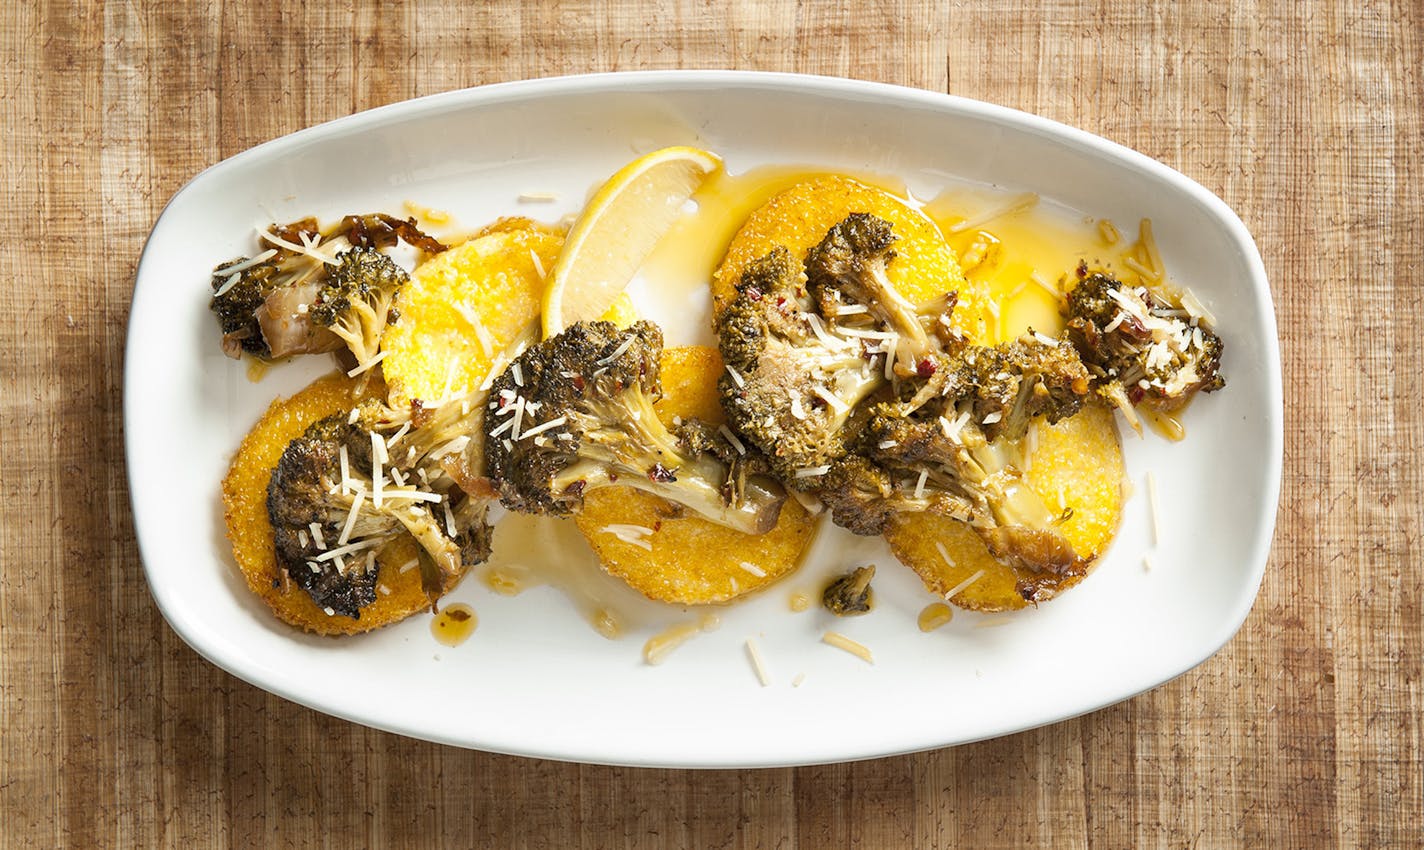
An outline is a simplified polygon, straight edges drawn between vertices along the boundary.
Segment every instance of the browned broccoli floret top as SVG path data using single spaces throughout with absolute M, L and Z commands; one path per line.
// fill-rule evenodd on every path
M 672 432 L 662 424 L 653 405 L 660 397 L 661 330 L 644 320 L 624 331 L 607 322 L 580 322 L 524 351 L 493 383 L 489 415 L 486 422 L 488 472 L 506 506 L 518 511 L 564 515 L 577 511 L 589 489 L 613 485 L 631 486 L 673 501 L 713 521 L 750 533 L 763 533 L 774 526 L 786 494 L 771 480 L 751 474 L 758 456 L 729 446 L 713 429 L 692 421 Z

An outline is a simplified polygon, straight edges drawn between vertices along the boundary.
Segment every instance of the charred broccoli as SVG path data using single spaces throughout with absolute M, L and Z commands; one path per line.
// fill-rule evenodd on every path
M 361 365 L 376 357 L 383 331 L 389 322 L 399 318 L 394 306 L 400 290 L 409 280 L 407 273 L 375 248 L 354 247 L 335 256 L 337 263 L 329 271 L 323 285 L 309 308 L 309 315 L 315 324 L 325 328 L 342 340 Z
M 858 534 L 881 534 L 897 514 L 928 512 L 970 522 L 997 557 L 1037 570 L 1065 571 L 1078 562 L 1075 552 L 1056 530 L 1057 515 L 1050 511 L 1024 479 L 1025 447 L 1021 439 L 1036 417 L 1055 422 L 1078 413 L 1089 388 L 1087 371 L 1067 344 L 1028 334 L 1018 340 L 990 348 L 963 345 L 937 359 L 935 371 L 925 378 L 901 383 L 898 398 L 871 404 L 853 452 L 830 468 L 816 491 L 838 524 Z
M 888 223 L 868 214 L 850 214 L 807 254 L 804 278 L 794 257 L 781 247 L 747 266 L 732 302 L 718 319 L 717 331 L 728 374 L 720 379 L 721 401 L 735 430 L 767 455 L 772 470 L 786 485 L 820 498 L 837 524 L 860 534 L 882 534 L 897 515 L 925 511 L 970 522 L 999 557 L 1037 569 L 1066 570 L 1078 562 L 1073 550 L 1056 531 L 1054 516 L 1023 479 L 1025 435 L 1035 418 L 1056 422 L 1077 413 L 1090 391 L 1090 374 L 1071 345 L 1035 332 L 993 347 L 971 345 L 952 330 L 948 320 L 957 300 L 953 292 L 924 305 L 913 305 L 897 293 L 886 274 L 895 237 Z
M 1166 296 L 1145 287 L 1131 287 L 1102 272 L 1087 274 L 1084 266 L 1079 283 L 1069 292 L 1066 304 L 1068 337 L 1092 372 L 1094 389 L 1104 398 L 1119 408 L 1136 428 L 1139 424 L 1132 406 L 1136 404 L 1166 412 L 1185 405 L 1197 391 L 1212 392 L 1225 386 L 1219 371 L 1223 342 L 1210 328 Z
M 921 307 L 911 305 L 895 292 L 885 275 L 895 237 L 886 221 L 855 213 L 836 226 L 808 254 L 805 266 L 780 246 L 748 266 L 738 284 L 737 296 L 718 318 L 716 330 L 727 373 L 718 382 L 722 404 L 734 428 L 766 455 L 775 474 L 797 490 L 814 490 L 831 464 L 844 457 L 858 427 L 855 412 L 867 398 L 894 381 L 932 371 L 938 351 L 956 339 L 947 322 L 955 301 L 954 292 Z
M 836 616 L 855 616 L 867 613 L 871 610 L 873 598 L 871 583 L 876 571 L 876 565 L 870 564 L 858 568 L 830 583 L 822 593 L 822 604 L 825 609 Z
M 757 455 L 717 434 L 703 423 L 689 422 L 671 432 L 661 423 L 653 406 L 660 397 L 661 331 L 645 320 L 622 332 L 609 322 L 579 322 L 556 336 L 528 348 L 493 382 L 485 430 L 487 471 L 505 506 L 517 511 L 566 515 L 578 510 L 587 491 L 615 484 L 635 487 L 682 505 L 711 520 L 748 533 L 763 533 L 774 527 L 786 494 L 773 482 L 757 473 Z
M 472 470 L 469 458 L 478 454 L 481 408 L 465 400 L 411 416 L 397 413 L 375 402 L 315 423 L 285 449 L 269 483 L 267 500 L 278 560 L 293 582 L 307 591 L 318 605 L 354 618 L 375 599 L 377 567 L 389 543 L 407 533 L 420 545 L 417 556 L 425 589 L 433 603 L 463 571 L 487 558 L 491 539 L 484 517 L 493 493 Z
M 955 295 L 951 294 L 924 305 L 912 304 L 900 294 L 887 277 L 888 266 L 896 255 L 891 247 L 897 239 L 889 222 L 869 214 L 853 213 L 829 230 L 823 240 L 812 248 L 806 258 L 807 285 L 823 317 L 839 317 L 846 308 L 854 309 L 863 306 L 890 331 L 897 335 L 894 340 L 897 366 L 902 374 L 914 374 L 922 362 L 938 348 L 932 335 L 954 306 Z
M 336 227 L 325 232 L 310 218 L 260 231 L 261 253 L 222 264 L 213 271 L 211 309 L 217 315 L 223 334 L 223 349 L 231 358 L 244 352 L 273 359 L 295 354 L 335 351 L 346 345 L 359 364 L 369 363 L 376 354 L 381 332 L 394 315 L 393 304 L 408 276 L 380 251 L 402 240 L 428 254 L 445 250 L 445 246 L 420 231 L 412 220 L 403 221 L 381 214 L 345 217 Z

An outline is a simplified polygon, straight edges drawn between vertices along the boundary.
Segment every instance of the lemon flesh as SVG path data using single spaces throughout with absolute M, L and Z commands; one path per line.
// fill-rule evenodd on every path
M 600 318 L 611 307 L 658 242 L 683 212 L 683 207 L 710 174 L 722 167 L 719 157 L 696 148 L 681 146 L 661 149 L 640 157 L 619 170 L 599 189 L 570 230 L 563 249 L 549 275 L 542 302 L 543 336 L 554 336 L 572 323 Z

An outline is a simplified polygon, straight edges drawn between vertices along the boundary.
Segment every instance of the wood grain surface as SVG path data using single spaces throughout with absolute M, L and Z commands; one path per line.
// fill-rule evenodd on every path
M 831 2 L 439 3 L 24 2 L 0 11 L 0 145 L 8 234 L 0 244 L 0 494 L 0 845 L 21 847 L 872 847 L 1419 847 L 1424 829 L 1421 565 L 1424 327 L 1424 10 L 1417 0 L 1028 3 Z M 359 728 L 272 697 L 209 666 L 170 632 L 148 596 L 134 540 L 122 456 L 121 357 L 135 266 L 146 234 L 172 192 L 199 170 L 256 143 L 364 108 L 451 88 L 563 73 L 681 67 L 768 69 L 851 76 L 967 95 L 1035 112 L 1096 132 L 1167 162 L 1223 196 L 1254 232 L 1266 261 L 1279 315 L 1287 394 L 1286 467 L 1279 527 L 1261 595 L 1240 635 L 1206 664 L 1161 689 L 1085 717 L 995 741 L 899 758 L 796 770 L 689 772 L 579 766 L 462 751 Z

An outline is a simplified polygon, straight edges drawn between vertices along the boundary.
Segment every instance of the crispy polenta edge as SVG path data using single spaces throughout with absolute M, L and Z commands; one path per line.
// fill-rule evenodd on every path
M 783 504 L 776 528 L 763 535 L 748 535 L 683 511 L 662 498 L 630 488 L 612 487 L 590 491 L 574 521 L 596 552 L 604 570 L 653 600 L 683 605 L 728 603 L 773 583 L 796 570 L 813 536 L 815 521 L 801 505 L 789 499 Z M 661 369 L 664 396 L 655 406 L 660 418 L 671 426 L 674 416 L 700 418 L 713 423 L 725 422 L 716 391 L 716 379 L 723 367 L 716 349 L 697 346 L 665 349 Z M 608 529 L 621 525 L 642 526 L 654 532 L 642 538 L 649 548 L 625 540 Z
M 328 614 L 314 603 L 308 594 L 288 579 L 276 559 L 273 531 L 267 510 L 267 491 L 272 473 L 288 444 L 315 422 L 348 409 L 366 399 L 383 397 L 386 388 L 377 378 L 364 381 L 335 374 L 319 379 L 290 397 L 276 399 L 240 444 L 221 487 L 227 532 L 235 560 L 250 589 L 268 605 L 279 620 L 310 632 L 326 635 L 356 634 L 389 625 L 430 607 L 418 568 L 401 569 L 416 559 L 414 545 L 405 536 L 381 551 L 379 557 L 378 587 L 386 587 L 357 619 Z

